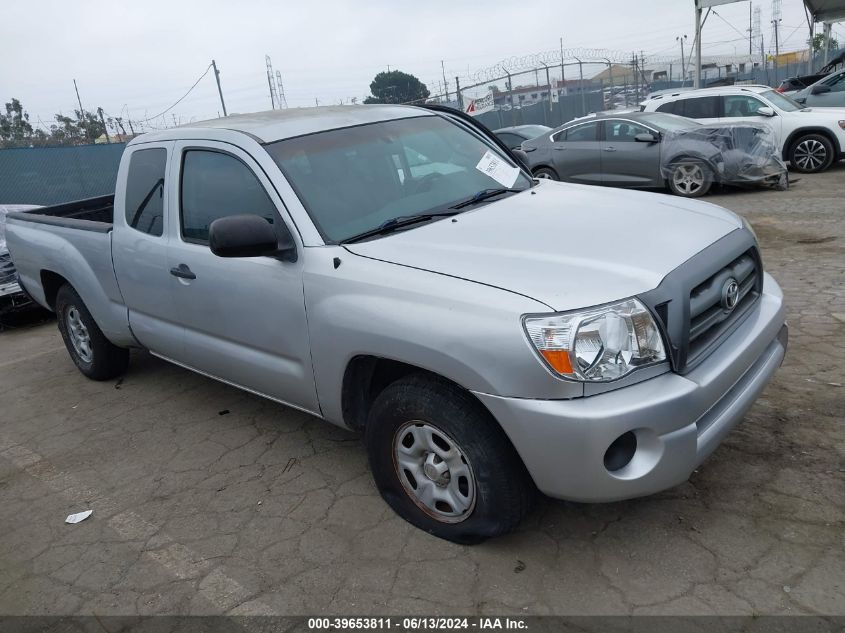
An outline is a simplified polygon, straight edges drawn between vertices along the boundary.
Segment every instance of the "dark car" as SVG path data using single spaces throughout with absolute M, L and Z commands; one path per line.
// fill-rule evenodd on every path
M 38 207 L 34 205 L 0 205 L 0 317 L 15 310 L 32 305 L 30 298 L 19 286 L 16 270 L 11 260 L 9 252 L 6 246 L 5 233 L 5 225 L 6 213 L 12 211 L 22 211 Z
M 498 138 L 504 142 L 510 149 L 519 149 L 522 143 L 525 141 L 533 139 L 551 130 L 548 126 L 536 124 L 536 125 L 529 124 L 502 128 L 494 131 Z
M 813 84 L 826 76 L 826 74 L 814 74 L 810 75 L 800 76 L 785 79 L 781 82 L 780 86 L 776 88 L 776 91 L 781 93 L 788 94 L 794 93 L 803 89 Z
M 774 132 L 765 124 L 745 123 L 702 125 L 696 121 L 675 115 L 649 112 L 605 113 L 572 121 L 538 138 L 522 144 L 535 177 L 588 184 L 634 188 L 668 188 L 678 196 L 695 197 L 706 195 L 713 183 L 786 185 L 786 166 L 779 157 Z

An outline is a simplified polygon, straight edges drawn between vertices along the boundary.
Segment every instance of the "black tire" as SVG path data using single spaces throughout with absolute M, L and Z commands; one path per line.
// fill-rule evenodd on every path
M 559 181 L 560 179 L 556 171 L 550 168 L 546 167 L 541 167 L 534 170 L 533 174 L 535 178 L 540 179 L 548 179 L 556 181 Z
M 530 509 L 535 493 L 535 488 L 521 460 L 498 424 L 472 395 L 447 382 L 420 373 L 407 376 L 389 385 L 377 397 L 371 409 L 365 432 L 366 444 L 374 480 L 382 496 L 398 515 L 415 526 L 435 536 L 458 543 L 473 544 L 515 529 Z M 438 517 L 438 510 L 428 509 L 406 489 L 410 480 L 406 469 L 401 476 L 394 448 L 407 437 L 410 429 L 428 429 L 434 428 L 440 441 L 451 445 L 466 468 L 473 481 L 461 483 L 474 492 L 472 505 L 468 505 L 464 515 L 457 517 Z M 447 487 L 452 488 L 451 474 L 447 469 Z M 434 488 L 435 484 L 431 480 L 421 482 Z M 455 485 L 459 487 L 461 478 L 454 478 Z
M 105 337 L 76 291 L 66 283 L 58 291 L 55 304 L 59 330 L 72 360 L 83 374 L 90 379 L 102 381 L 118 377 L 126 372 L 129 360 L 129 350 L 115 346 Z M 74 327 L 79 328 L 79 322 L 83 327 L 88 343 L 82 351 L 77 348 L 73 340 L 79 341 L 78 335 L 73 333 Z
M 696 198 L 706 195 L 712 187 L 713 181 L 713 173 L 710 167 L 700 160 L 690 158 L 686 159 L 677 159 L 671 163 L 667 185 L 672 193 L 681 197 L 690 198 Z M 682 178 L 688 175 L 691 177 L 695 175 L 694 181 L 686 182 L 678 182 L 677 178 Z
M 834 157 L 833 145 L 827 137 L 819 134 L 806 134 L 796 139 L 789 148 L 788 158 L 793 169 L 802 173 L 815 173 L 823 171 L 829 168 L 833 161 Z

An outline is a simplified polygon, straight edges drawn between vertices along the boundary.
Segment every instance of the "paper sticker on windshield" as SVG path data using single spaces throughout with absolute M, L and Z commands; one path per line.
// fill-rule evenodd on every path
M 503 186 L 509 188 L 513 187 L 519 175 L 519 168 L 510 166 L 505 160 L 497 156 L 491 152 L 487 151 L 476 166 L 477 169 L 495 180 Z

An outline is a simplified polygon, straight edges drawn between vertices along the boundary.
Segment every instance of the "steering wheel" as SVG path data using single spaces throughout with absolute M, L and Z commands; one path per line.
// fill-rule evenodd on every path
M 432 185 L 437 179 L 444 178 L 444 174 L 434 172 L 409 182 L 411 191 L 410 192 L 411 194 L 415 194 L 430 190 Z

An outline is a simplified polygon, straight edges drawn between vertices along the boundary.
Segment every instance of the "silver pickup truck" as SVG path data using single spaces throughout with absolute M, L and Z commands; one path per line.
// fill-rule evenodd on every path
M 355 106 L 278 111 L 225 118 L 143 135 L 126 146 L 113 196 L 8 216 L 8 244 L 23 286 L 38 303 L 57 312 L 59 328 L 73 362 L 87 377 L 104 381 L 126 372 L 130 348 L 144 348 L 165 360 L 363 433 L 376 485 L 387 502 L 407 521 L 442 538 L 469 544 L 516 528 L 537 490 L 557 498 L 593 502 L 639 497 L 680 484 L 712 452 L 759 395 L 784 358 L 787 336 L 782 292 L 763 267 L 754 233 L 741 218 L 715 205 L 669 197 L 532 179 L 519 159 L 473 120 L 446 111 L 396 106 Z

